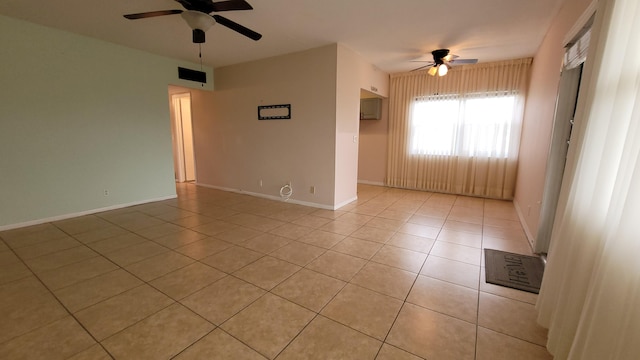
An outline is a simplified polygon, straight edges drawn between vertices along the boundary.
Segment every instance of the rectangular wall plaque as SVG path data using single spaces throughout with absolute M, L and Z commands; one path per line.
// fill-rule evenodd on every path
M 272 105 L 258 106 L 258 120 L 272 120 L 291 119 L 291 104 L 279 104 L 277 105 Z

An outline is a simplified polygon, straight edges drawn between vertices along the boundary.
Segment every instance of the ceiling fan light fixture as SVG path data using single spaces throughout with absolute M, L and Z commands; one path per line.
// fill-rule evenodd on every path
M 436 65 L 432 66 L 428 71 L 428 74 L 432 76 L 435 76 L 437 74 L 438 70 L 438 65 Z
M 439 76 L 443 76 L 447 74 L 448 72 L 448 66 L 445 64 L 441 64 L 439 65 L 438 66 L 438 74 Z
M 182 18 L 184 19 L 192 30 L 200 30 L 205 32 L 215 24 L 216 22 L 213 17 L 207 14 L 197 11 L 187 10 L 181 13 Z

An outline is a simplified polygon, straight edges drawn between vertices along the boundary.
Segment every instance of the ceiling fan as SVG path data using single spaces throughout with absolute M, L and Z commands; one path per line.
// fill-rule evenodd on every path
M 251 39 L 256 41 L 260 39 L 262 35 L 227 18 L 219 15 L 213 15 L 210 13 L 217 12 L 243 10 L 253 10 L 252 6 L 244 0 L 233 0 L 219 1 L 215 2 L 211 0 L 174 0 L 183 6 L 187 10 L 164 10 L 129 14 L 123 15 L 126 19 L 133 20 L 169 15 L 180 14 L 188 24 L 192 30 L 193 38 L 194 43 L 205 43 L 205 33 L 213 24 L 218 23 Z
M 427 64 L 411 71 L 421 70 L 430 67 L 428 74 L 432 76 L 438 75 L 442 76 L 446 75 L 449 69 L 453 66 L 467 64 L 474 64 L 478 62 L 478 59 L 460 59 L 458 55 L 451 54 L 449 49 L 438 49 L 431 52 L 434 61 L 426 60 Z M 421 57 L 412 61 L 424 62 Z

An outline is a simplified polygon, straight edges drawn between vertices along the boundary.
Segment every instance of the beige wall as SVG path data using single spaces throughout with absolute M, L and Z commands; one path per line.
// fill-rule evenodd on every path
M 519 212 L 530 241 L 536 236 L 540 215 L 541 202 L 543 193 L 547 159 L 550 144 L 552 127 L 564 48 L 563 40 L 567 35 L 578 19 L 588 7 L 592 0 L 566 0 L 559 12 L 553 21 L 533 61 L 531 79 L 526 104 L 520 149 L 519 164 L 514 202 Z
M 177 66 L 197 66 L 70 33 L 0 16 L 0 80 L 0 98 L 2 102 L 0 114 L 0 229 L 23 226 L 117 207 L 175 196 L 167 87 L 170 83 L 186 86 L 190 84 L 177 78 Z
M 325 208 L 336 208 L 356 199 L 358 159 L 359 103 L 360 88 L 373 86 L 382 94 L 388 94 L 388 74 L 379 71 L 362 59 L 358 54 L 338 43 L 320 48 L 216 69 L 215 90 L 212 94 L 192 92 L 196 150 L 196 165 L 199 184 L 266 197 L 279 198 L 280 188 L 290 180 L 294 192 L 290 201 Z M 257 106 L 273 104 L 291 104 L 292 119 L 288 120 L 257 120 Z M 311 187 L 315 187 L 315 194 L 310 193 Z
M 358 54 L 343 45 L 338 45 L 337 89 L 336 138 L 336 193 L 335 202 L 338 206 L 343 205 L 357 198 L 357 189 L 359 161 L 359 127 L 360 99 L 361 89 L 373 89 L 382 96 L 388 96 L 389 75 L 379 70 L 367 62 Z
M 270 197 L 278 197 L 282 186 L 291 180 L 294 193 L 292 198 L 299 202 L 332 206 L 334 202 L 336 110 L 336 45 L 305 51 L 216 69 L 215 85 L 216 91 L 212 94 L 194 94 L 194 104 L 200 104 L 193 108 L 196 150 L 196 164 L 199 184 Z M 291 104 L 292 119 L 288 120 L 257 120 L 258 105 Z M 315 185 L 316 193 L 311 195 L 309 188 Z

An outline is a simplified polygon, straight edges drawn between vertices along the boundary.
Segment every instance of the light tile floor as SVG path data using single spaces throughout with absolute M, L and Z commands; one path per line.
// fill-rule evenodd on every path
M 350 359 L 552 359 L 544 347 L 547 331 L 536 324 L 535 295 L 485 283 L 483 247 L 532 254 L 511 202 L 359 185 L 358 200 L 334 212 L 178 183 L 178 199 L 142 205 L 0 233 L 0 358 L 5 359 Z

